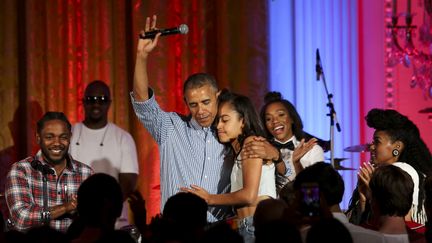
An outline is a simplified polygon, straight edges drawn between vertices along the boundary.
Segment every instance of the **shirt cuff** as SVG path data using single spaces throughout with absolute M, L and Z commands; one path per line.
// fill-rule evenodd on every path
M 149 95 L 149 99 L 144 101 L 136 101 L 133 90 L 130 93 L 130 95 L 133 106 L 139 107 L 141 109 L 152 108 L 156 102 L 154 93 L 153 89 L 149 87 L 148 89 Z

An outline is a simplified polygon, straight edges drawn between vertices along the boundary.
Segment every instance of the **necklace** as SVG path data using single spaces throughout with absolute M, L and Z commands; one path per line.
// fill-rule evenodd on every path
M 102 147 L 103 145 L 104 147 L 104 140 L 110 124 L 108 123 L 103 134 L 103 136 L 99 145 Z M 83 126 L 85 126 L 82 122 L 80 129 L 78 138 L 76 144 L 77 145 L 79 146 L 80 144 L 81 135 L 83 128 Z

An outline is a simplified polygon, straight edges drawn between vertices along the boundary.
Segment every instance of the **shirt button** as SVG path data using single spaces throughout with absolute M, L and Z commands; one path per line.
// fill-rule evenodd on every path
M 210 143 L 210 140 L 207 140 L 207 143 Z
M 204 178 L 207 179 L 207 175 L 205 175 Z
M 209 160 L 212 158 L 208 157 L 208 161 Z
M 61 191 L 58 191 L 58 195 L 61 195 Z

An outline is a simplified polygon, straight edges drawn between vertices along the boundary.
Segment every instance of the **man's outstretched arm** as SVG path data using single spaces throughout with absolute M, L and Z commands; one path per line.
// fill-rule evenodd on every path
M 136 60 L 134 78 L 133 87 L 133 91 L 134 97 L 136 101 L 144 101 L 149 99 L 149 95 L 148 90 L 149 84 L 147 70 L 147 61 L 149 53 L 156 47 L 158 40 L 160 36 L 159 32 L 154 39 L 139 39 L 138 43 Z M 147 17 L 146 22 L 145 31 L 140 31 L 144 36 L 144 32 L 156 29 L 156 24 L 157 18 L 154 14 L 152 18 L 152 24 L 149 17 Z

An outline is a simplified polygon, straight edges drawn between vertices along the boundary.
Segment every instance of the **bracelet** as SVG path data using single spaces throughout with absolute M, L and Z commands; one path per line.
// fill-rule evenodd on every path
M 42 211 L 42 221 L 47 222 L 49 222 L 51 217 L 51 215 L 50 211 Z
M 279 149 L 278 153 L 279 151 L 279 155 L 277 159 L 276 160 L 272 159 L 273 163 L 276 165 L 282 162 L 283 162 L 282 155 Z

